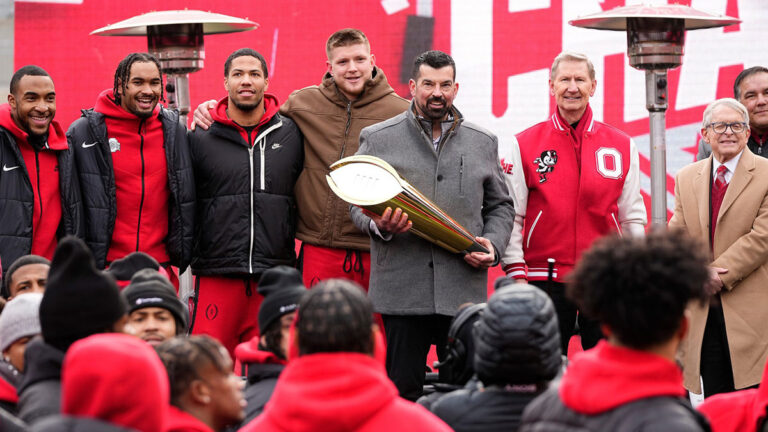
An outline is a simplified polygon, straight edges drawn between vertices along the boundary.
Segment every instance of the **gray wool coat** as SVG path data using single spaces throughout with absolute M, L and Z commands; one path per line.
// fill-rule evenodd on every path
M 393 118 L 363 129 L 360 135 L 360 146 L 357 153 L 379 157 L 392 165 L 400 175 L 474 235 L 489 238 L 495 249 L 497 258 L 509 240 L 514 214 L 513 204 L 503 178 L 498 156 L 498 140 L 492 133 L 463 120 L 461 114 L 453 107 L 454 123 L 449 131 L 444 133 L 439 152 L 435 151 L 432 141 L 414 115 L 412 102 L 409 110 Z M 484 302 L 487 296 L 487 270 L 475 269 L 465 262 L 462 255 L 449 252 L 408 232 L 395 235 L 387 242 L 370 230 L 370 218 L 355 206 L 350 206 L 351 217 L 356 226 L 371 236 L 371 270 L 369 286 L 369 296 L 377 313 L 396 315 L 419 315 L 440 314 L 454 316 L 460 304 Z

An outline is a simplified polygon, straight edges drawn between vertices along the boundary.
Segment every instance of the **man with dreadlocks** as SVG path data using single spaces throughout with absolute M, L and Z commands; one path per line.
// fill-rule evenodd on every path
M 148 53 L 131 53 L 120 62 L 115 73 L 113 88 L 103 91 L 98 97 L 94 108 L 83 111 L 82 116 L 71 125 L 67 133 L 67 139 L 74 152 L 83 196 L 88 197 L 84 204 L 86 228 L 85 241 L 91 249 L 100 268 L 133 252 L 140 251 L 147 253 L 164 266 L 173 265 L 183 270 L 189 264 L 191 257 L 195 191 L 185 126 L 179 122 L 179 114 L 158 105 L 163 95 L 163 83 L 158 60 Z

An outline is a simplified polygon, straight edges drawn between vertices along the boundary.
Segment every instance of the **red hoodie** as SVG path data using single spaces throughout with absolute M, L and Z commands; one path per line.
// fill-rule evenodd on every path
M 0 376 L 0 402 L 7 402 L 13 404 L 17 404 L 18 402 L 17 388 L 15 387 Z
M 94 110 L 105 115 L 105 120 L 113 164 L 116 189 L 117 215 L 107 258 L 108 263 L 121 258 L 132 252 L 139 251 L 145 252 L 161 263 L 167 263 L 169 259 L 165 245 L 165 239 L 168 233 L 169 213 L 168 203 L 170 194 L 162 122 L 159 116 L 159 104 L 149 118 L 143 119 L 125 110 L 112 99 L 112 89 L 102 91 L 97 100 Z
M 24 160 L 24 165 L 33 190 L 34 200 L 32 227 L 32 245 L 30 253 L 52 259 L 57 243 L 56 232 L 59 226 L 62 214 L 58 159 L 55 151 L 66 151 L 68 147 L 66 137 L 59 124 L 55 120 L 50 123 L 47 146 L 38 152 L 28 143 L 28 134 L 17 126 L 11 116 L 11 108 L 9 104 L 1 104 L 0 109 L 0 125 L 13 135 Z
M 228 97 L 222 98 L 218 103 L 215 109 L 209 111 L 214 121 L 218 122 L 235 129 L 239 132 L 245 142 L 253 147 L 255 139 L 258 135 L 259 129 L 270 120 L 279 110 L 279 102 L 277 98 L 270 94 L 264 94 L 264 107 L 265 111 L 257 126 L 251 133 L 250 140 L 247 132 L 244 128 L 233 121 L 229 118 L 226 111 L 228 107 Z
M 579 413 L 590 415 L 603 413 L 628 403 L 642 399 L 660 396 L 684 397 L 687 393 L 682 384 L 682 372 L 674 362 L 654 354 L 615 346 L 603 340 L 594 348 L 576 355 L 563 376 L 560 388 L 560 398 L 565 406 Z
M 170 405 L 168 408 L 168 413 L 167 426 L 164 432 L 214 432 L 210 427 L 192 415 L 174 406 Z
M 323 353 L 303 356 L 292 360 L 281 375 L 271 399 L 267 404 L 263 414 L 240 430 L 246 432 L 290 431 L 294 432 L 317 431 L 332 432 L 353 431 L 366 432 L 407 430 L 430 431 L 451 431 L 449 427 L 423 407 L 400 398 L 394 385 L 388 378 L 382 364 L 377 360 L 367 355 L 356 353 Z
M 170 395 L 167 373 L 161 361 L 151 346 L 134 336 L 114 333 L 104 333 L 91 336 L 74 343 L 66 353 L 62 369 L 62 414 L 97 419 L 143 432 L 159 432 L 166 425 L 168 412 L 167 408 Z
M 766 364 L 761 383 L 758 389 L 751 389 L 716 395 L 706 399 L 697 409 L 709 419 L 713 432 L 753 432 L 757 430 L 758 423 L 766 420 L 766 410 L 768 406 L 768 364 Z

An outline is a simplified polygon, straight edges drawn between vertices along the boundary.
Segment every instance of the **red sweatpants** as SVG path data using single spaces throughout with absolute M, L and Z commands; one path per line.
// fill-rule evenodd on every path
M 348 249 L 329 248 L 302 243 L 303 261 L 303 279 L 305 286 L 309 288 L 321 280 L 335 278 L 351 280 L 361 285 L 367 293 L 369 284 L 370 264 L 370 252 Z
M 355 282 L 362 286 L 367 294 L 369 287 L 370 263 L 370 252 L 348 249 L 329 248 L 303 243 L 303 280 L 306 287 L 310 288 L 318 282 L 325 279 L 338 278 L 350 280 Z M 374 312 L 374 321 L 383 332 L 383 322 L 380 314 Z
M 229 352 L 234 362 L 234 348 L 240 343 L 259 335 L 258 320 L 258 309 L 264 297 L 257 292 L 257 280 L 252 278 L 245 278 L 213 276 L 195 276 L 195 300 L 191 315 L 190 334 L 207 334 L 219 340 Z

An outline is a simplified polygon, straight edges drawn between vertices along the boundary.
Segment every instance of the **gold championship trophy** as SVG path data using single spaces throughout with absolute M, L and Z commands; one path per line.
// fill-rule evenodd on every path
M 356 155 L 339 160 L 330 166 L 331 171 L 326 178 L 331 190 L 343 200 L 379 216 L 389 207 L 393 210 L 399 208 L 407 214 L 412 224 L 410 231 L 422 238 L 454 253 L 489 252 L 486 248 L 475 241 L 475 237 L 399 175 L 393 167 L 380 158 L 366 155 Z

